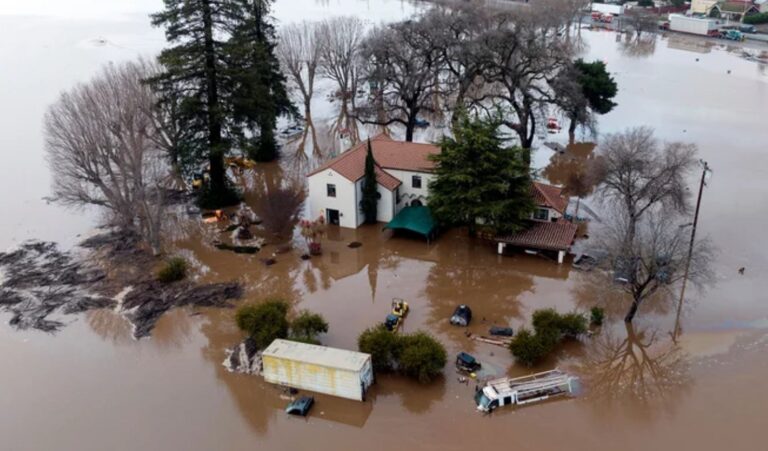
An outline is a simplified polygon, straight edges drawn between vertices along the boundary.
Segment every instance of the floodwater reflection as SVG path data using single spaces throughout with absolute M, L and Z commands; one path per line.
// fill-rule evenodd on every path
M 658 409 L 672 413 L 688 390 L 692 380 L 689 373 L 690 363 L 687 354 L 661 331 L 650 328 L 636 328 L 630 323 L 625 323 L 625 334 L 609 329 L 603 331 L 589 341 L 581 362 L 578 367 L 586 383 L 590 398 L 594 400 L 597 413 L 602 416 L 610 417 L 617 408 L 631 413 L 636 419 L 649 420 L 654 418 Z

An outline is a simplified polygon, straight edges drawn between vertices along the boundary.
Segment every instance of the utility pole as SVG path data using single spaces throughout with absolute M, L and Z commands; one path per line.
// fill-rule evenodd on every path
M 697 227 L 701 203 L 703 190 L 706 185 L 706 176 L 710 169 L 707 162 L 702 159 L 703 168 L 698 195 L 694 218 L 692 225 L 691 235 L 685 269 L 680 297 L 677 309 L 675 327 L 673 334 L 673 339 L 677 340 L 681 332 L 681 316 L 687 282 L 689 274 L 691 260 L 695 242 L 695 238 Z

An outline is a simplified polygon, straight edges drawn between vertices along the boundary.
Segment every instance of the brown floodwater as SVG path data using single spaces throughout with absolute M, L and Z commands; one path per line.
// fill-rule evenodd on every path
M 479 357 L 487 374 L 525 374 L 505 349 L 472 341 L 446 320 L 458 303 L 470 303 L 475 315 L 469 331 L 482 334 L 492 325 L 526 326 L 534 309 L 585 310 L 597 304 L 607 307 L 608 323 L 599 335 L 564 347 L 540 368 L 559 366 L 580 375 L 585 389 L 580 397 L 479 416 L 472 400 L 474 383 L 462 384 L 449 364 L 442 379 L 425 386 L 397 376 L 381 376 L 364 404 L 320 395 L 309 419 L 286 417 L 283 393 L 258 377 L 230 373 L 222 366 L 226 349 L 243 338 L 233 323 L 233 309 L 176 309 L 161 318 L 149 339 L 133 340 L 130 326 L 118 313 L 103 310 L 62 318 L 68 325 L 56 335 L 0 327 L 0 450 L 161 450 L 432 449 L 629 450 L 760 450 L 768 396 L 762 382 L 768 377 L 768 311 L 764 225 L 768 220 L 768 187 L 761 174 L 768 165 L 768 77 L 758 64 L 743 59 L 735 48 L 660 38 L 650 52 L 630 52 L 608 32 L 586 32 L 586 57 L 604 59 L 620 85 L 617 110 L 599 119 L 599 132 L 606 133 L 635 125 L 652 125 L 661 139 L 693 142 L 715 171 L 704 194 L 700 229 L 720 250 L 714 263 L 718 282 L 703 293 L 691 291 L 684 314 L 682 341 L 675 346 L 668 335 L 674 326 L 674 296 L 659 296 L 642 307 L 634 328 L 623 326 L 626 299 L 570 267 L 529 255 L 496 256 L 493 246 L 467 238 L 461 231 L 447 231 L 434 244 L 382 231 L 379 225 L 354 230 L 329 228 L 321 257 L 301 261 L 306 246 L 291 224 L 305 211 L 299 204 L 276 225 L 268 220 L 256 233 L 267 241 L 260 253 L 250 256 L 217 250 L 211 243 L 223 234 L 196 223 L 184 228 L 174 250 L 196 260 L 200 282 L 239 280 L 246 286 L 245 303 L 279 295 L 298 308 L 322 313 L 331 324 L 323 343 L 354 350 L 359 332 L 385 319 L 392 297 L 406 298 L 412 307 L 404 331 L 427 330 L 440 338 L 451 356 L 462 349 Z M 47 193 L 48 173 L 42 162 L 41 114 L 59 90 L 88 77 L 102 62 L 157 50 L 163 37 L 136 18 L 119 22 L 0 17 L 0 35 L 20 36 L 31 30 L 48 29 L 0 49 L 4 63 L 0 80 L 18 89 L 0 91 L 2 109 L 0 164 L 13 170 L 0 180 L 2 210 L 18 212 L 0 223 L 1 248 L 32 236 L 69 244 L 90 231 L 95 215 L 68 213 L 38 200 Z M 267 165 L 242 177 L 248 203 L 262 218 L 281 210 L 274 200 L 289 180 L 302 180 L 287 166 Z M 543 148 L 534 157 L 545 178 L 563 184 L 597 151 L 583 143 L 559 155 Z M 370 18 L 405 16 L 410 10 L 399 1 L 372 3 L 354 0 L 299 1 L 312 12 L 350 12 Z M 103 34 L 124 48 L 104 49 L 88 40 Z M 290 0 L 278 0 L 278 17 L 287 22 Z M 599 204 L 587 196 L 585 206 L 599 211 Z M 545 137 L 566 144 L 564 134 Z M 275 258 L 275 265 L 265 266 L 264 258 Z M 364 244 L 358 248 L 347 247 L 353 240 Z

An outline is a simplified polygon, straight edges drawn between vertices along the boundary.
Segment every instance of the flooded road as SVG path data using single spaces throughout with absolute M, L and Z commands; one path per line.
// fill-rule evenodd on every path
M 360 403 L 320 396 L 309 420 L 286 417 L 281 392 L 257 377 L 229 373 L 222 365 L 226 349 L 241 339 L 230 309 L 176 309 L 161 318 L 149 339 L 133 340 L 130 325 L 118 314 L 105 310 L 61 318 L 68 325 L 56 335 L 11 330 L 4 314 L 0 328 L 0 448 L 12 450 L 168 450 L 251 449 L 270 450 L 409 449 L 434 450 L 508 448 L 538 450 L 757 449 L 764 431 L 768 390 L 761 388 L 768 373 L 768 311 L 764 225 L 768 219 L 768 188 L 761 170 L 768 166 L 768 76 L 764 67 L 741 58 L 735 50 L 668 38 L 658 39 L 650 53 L 629 51 L 611 32 L 582 32 L 589 44 L 585 58 L 606 60 L 619 85 L 618 107 L 598 122 L 601 134 L 636 125 L 652 125 L 661 139 L 695 142 L 715 173 L 704 195 L 699 227 L 718 246 L 717 284 L 704 294 L 690 293 L 683 325 L 685 335 L 678 348 L 669 341 L 675 309 L 663 298 L 643 306 L 634 328 L 627 330 L 621 320 L 627 305 L 568 266 L 525 255 L 498 257 L 490 246 L 469 240 L 459 231 L 448 232 L 432 244 L 380 232 L 379 227 L 328 231 L 322 257 L 303 262 L 304 242 L 290 230 L 263 231 L 268 244 L 253 257 L 219 251 L 209 244 L 213 231 L 195 231 L 175 246 L 206 269 L 197 275 L 202 282 L 241 280 L 246 289 L 245 303 L 276 295 L 324 315 L 331 325 L 324 344 L 355 349 L 358 332 L 383 320 L 393 296 L 407 299 L 412 308 L 404 330 L 427 329 L 445 343 L 450 355 L 462 350 L 475 354 L 485 367 L 498 374 L 524 374 L 505 349 L 473 342 L 446 320 L 457 303 L 470 302 L 476 317 L 469 330 L 482 334 L 492 325 L 523 326 L 536 308 L 585 311 L 597 303 L 608 303 L 608 324 L 598 337 L 563 349 L 541 367 L 557 365 L 580 374 L 586 384 L 583 397 L 501 412 L 485 418 L 473 411 L 473 385 L 461 384 L 449 364 L 444 378 L 426 387 L 389 375 L 378 379 L 369 402 Z M 34 237 L 73 244 L 94 225 L 95 215 L 66 212 L 40 199 L 49 193 L 40 132 L 43 112 L 60 90 L 89 77 L 102 63 L 154 52 L 163 46 L 163 37 L 133 8 L 109 10 L 110 20 L 0 16 L 2 45 L 0 82 L 15 89 L 0 89 L 0 164 L 9 170 L 0 181 L 0 202 L 7 214 L 0 223 L 0 248 Z M 277 0 L 275 15 L 280 21 L 353 13 L 374 21 L 402 18 L 415 9 L 409 2 L 352 0 Z M 582 145 L 563 157 L 543 147 L 535 155 L 545 177 L 566 184 L 568 174 L 594 153 Z M 246 201 L 261 215 L 272 210 L 267 193 L 280 185 L 277 166 L 259 168 Z M 134 8 L 158 9 L 160 2 L 144 1 Z M 261 260 L 273 256 L 278 263 L 268 267 Z M 564 144 L 565 134 L 546 137 Z M 364 243 L 359 249 L 347 247 L 353 240 Z M 584 205 L 598 209 L 591 198 Z

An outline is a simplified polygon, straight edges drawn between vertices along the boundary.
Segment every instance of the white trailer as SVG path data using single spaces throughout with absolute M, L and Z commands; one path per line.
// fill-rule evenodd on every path
M 596 3 L 592 3 L 591 8 L 592 12 L 599 12 L 603 14 L 607 14 L 617 16 L 623 15 L 625 10 L 624 5 L 612 4 Z
M 569 375 L 557 369 L 514 378 L 506 377 L 489 381 L 483 388 L 477 391 L 475 398 L 478 411 L 490 412 L 498 407 L 509 405 L 522 405 L 543 400 L 562 395 L 570 395 L 578 390 L 578 378 Z
M 276 339 L 262 352 L 262 374 L 267 382 L 289 387 L 322 393 L 349 399 L 364 401 L 367 390 L 374 382 L 371 358 L 369 354 L 315 345 L 301 343 L 280 339 Z
M 686 33 L 706 36 L 716 32 L 722 24 L 719 20 L 713 19 L 692 17 L 679 14 L 669 14 L 669 27 L 671 31 L 681 32 Z

